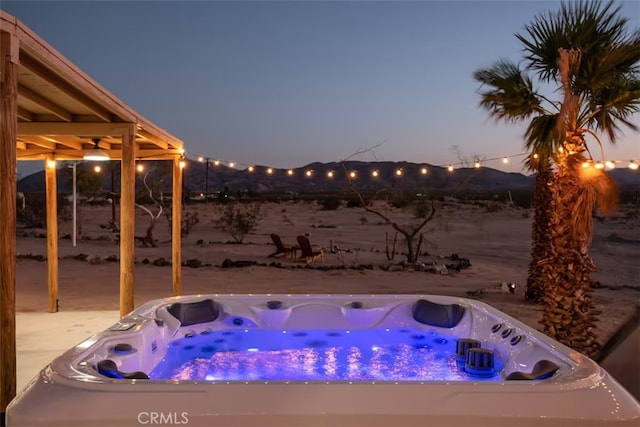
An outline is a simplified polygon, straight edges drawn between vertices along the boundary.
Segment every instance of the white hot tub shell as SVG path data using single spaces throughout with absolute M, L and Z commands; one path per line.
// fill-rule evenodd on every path
M 16 396 L 7 409 L 8 427 L 57 426 L 61 427 L 94 426 L 187 425 L 191 426 L 342 425 L 390 426 L 417 425 L 452 426 L 640 426 L 640 404 L 595 362 L 486 304 L 470 299 L 425 295 L 225 295 L 211 294 L 153 300 L 123 318 L 110 328 L 87 339 L 51 362 Z M 479 341 L 505 363 L 496 381 L 220 381 L 113 378 L 100 373 L 96 366 L 102 361 L 111 360 L 119 373 L 150 373 L 164 358 L 170 343 L 189 334 L 237 329 L 296 330 L 330 329 L 357 330 L 375 328 L 410 328 L 438 332 Z M 215 306 L 215 315 L 208 318 L 191 313 L 179 319 L 172 307 L 190 307 L 211 300 Z M 535 365 L 541 361 L 556 367 L 548 378 L 513 380 L 520 374 L 536 377 Z M 132 350 L 122 353 L 113 351 L 117 344 L 125 345 Z M 452 313 L 459 316 L 450 324 L 441 321 Z

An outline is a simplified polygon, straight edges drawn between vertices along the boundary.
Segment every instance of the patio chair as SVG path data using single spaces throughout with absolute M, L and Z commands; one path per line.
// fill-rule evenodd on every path
M 281 255 L 290 255 L 291 259 L 295 259 L 296 252 L 298 248 L 297 246 L 285 245 L 278 234 L 272 233 L 270 236 L 276 248 L 276 251 L 268 255 L 268 257 L 275 257 Z
M 312 247 L 308 238 L 305 236 L 299 235 L 301 236 L 297 236 L 297 240 L 301 253 L 299 257 L 295 259 L 299 261 L 304 261 L 308 264 L 318 259 L 324 262 L 324 253 L 322 247 Z

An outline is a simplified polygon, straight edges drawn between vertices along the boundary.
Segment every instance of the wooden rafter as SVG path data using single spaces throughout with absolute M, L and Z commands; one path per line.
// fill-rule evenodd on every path
M 20 60 L 20 64 L 31 72 L 63 92 L 67 95 L 83 105 L 90 110 L 95 113 L 96 116 L 107 122 L 111 121 L 112 117 L 111 113 L 73 86 L 61 79 L 29 56 L 21 52 Z
M 19 85 L 18 88 L 18 94 L 36 103 L 47 110 L 53 114 L 57 117 L 67 122 L 71 122 L 73 120 L 73 116 L 70 112 L 39 94 L 26 87 Z

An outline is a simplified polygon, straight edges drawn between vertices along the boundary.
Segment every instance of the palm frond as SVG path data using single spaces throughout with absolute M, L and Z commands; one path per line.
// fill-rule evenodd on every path
M 558 128 L 557 123 L 559 119 L 559 113 L 547 114 L 537 116 L 532 119 L 525 132 L 525 146 L 528 151 L 537 154 L 537 158 L 527 158 L 524 163 L 530 170 L 537 170 L 540 165 L 548 164 L 553 157 L 562 140 L 562 134 L 558 132 Z
M 594 89 L 580 117 L 580 126 L 592 128 L 607 134 L 611 142 L 615 144 L 619 128 L 618 123 L 622 124 L 633 130 L 637 130 L 637 126 L 628 120 L 634 114 L 640 111 L 640 80 L 634 77 L 621 76 L 617 79 L 610 79 L 609 85 L 604 87 Z
M 541 97 L 534 91 L 532 81 L 517 65 L 505 60 L 499 60 L 489 68 L 477 70 L 473 75 L 476 80 L 481 83 L 482 87 L 488 87 L 488 89 L 480 92 L 481 97 L 480 106 L 488 110 L 491 116 L 497 120 L 516 121 L 524 120 L 533 114 L 545 112 L 542 106 Z
M 624 31 L 629 19 L 619 15 L 620 6 L 614 7 L 613 1 L 603 2 L 596 0 L 562 3 L 560 11 L 537 15 L 532 22 L 524 27 L 525 34 L 516 34 L 517 38 L 523 43 L 527 68 L 537 72 L 542 81 L 558 80 L 559 75 L 557 64 L 560 49 L 580 51 L 584 61 L 600 62 L 604 54 L 619 46 L 634 46 L 635 36 L 630 36 Z M 592 77 L 577 74 L 576 79 L 586 85 L 593 81 Z M 581 71 L 589 69 L 581 66 Z

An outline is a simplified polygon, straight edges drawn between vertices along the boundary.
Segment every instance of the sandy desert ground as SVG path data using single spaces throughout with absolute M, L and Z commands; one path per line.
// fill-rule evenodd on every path
M 459 271 L 451 270 L 445 275 L 421 271 L 389 271 L 387 266 L 404 261 L 400 253 L 390 262 L 385 253 L 385 233 L 393 236 L 392 228 L 362 209 L 342 206 L 335 210 L 325 210 L 316 202 L 288 201 L 260 205 L 264 218 L 255 232 L 247 236 L 243 244 L 230 243 L 230 236 L 214 228 L 212 220 L 220 214 L 222 206 L 213 204 L 187 205 L 183 213 L 197 213 L 200 221 L 182 241 L 182 263 L 196 259 L 203 264 L 200 268 L 183 267 L 183 288 L 185 294 L 208 293 L 350 293 L 441 294 L 479 298 L 534 327 L 538 327 L 539 309 L 523 300 L 529 256 L 532 210 L 501 206 L 476 204 L 438 203 L 436 217 L 425 226 L 425 242 L 422 249 L 430 254 L 419 259 L 426 263 L 451 264 L 446 257 L 455 254 L 470 261 L 471 267 Z M 82 206 L 78 215 L 83 234 L 74 249 L 68 236 L 71 232 L 71 221 L 61 219 L 59 244 L 59 298 L 61 311 L 84 310 L 109 310 L 118 308 L 119 264 L 106 258 L 118 259 L 119 247 L 113 242 L 113 234 L 99 227 L 111 218 L 111 208 Z M 593 292 L 597 308 L 602 311 L 599 324 L 599 339 L 603 343 L 632 315 L 640 304 L 640 207 L 626 205 L 615 215 L 602 221 L 596 220 L 591 253 L 598 270 L 592 277 L 602 285 Z M 17 289 L 17 311 L 47 311 L 47 263 L 33 258 L 46 254 L 46 239 L 36 236 L 44 230 L 20 229 L 18 238 Z M 136 247 L 135 304 L 171 295 L 171 267 L 152 265 L 159 258 L 171 259 L 171 244 L 167 218 L 162 216 L 154 229 L 158 247 Z M 308 234 L 312 243 L 324 247 L 325 262 L 317 261 L 309 265 L 284 258 L 268 258 L 274 249 L 269 233 L 278 233 L 285 243 L 294 243 L 297 235 Z M 384 212 L 399 223 L 416 223 L 416 217 L 409 211 L 390 208 Z M 147 214 L 137 208 L 136 234 L 143 235 L 149 221 Z M 219 268 L 226 258 L 236 261 L 253 261 L 258 264 L 240 268 Z M 501 293 L 500 282 L 515 282 L 517 287 L 514 295 Z M 330 251 L 337 246 L 341 251 Z

